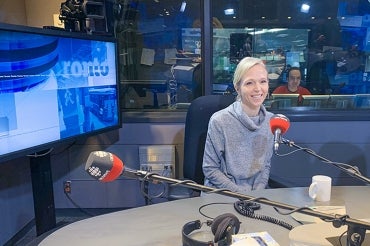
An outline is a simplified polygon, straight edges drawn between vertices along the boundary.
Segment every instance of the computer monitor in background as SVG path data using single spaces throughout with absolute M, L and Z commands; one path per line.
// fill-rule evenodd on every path
M 200 28 L 182 28 L 181 31 L 181 40 L 182 50 L 186 55 L 186 53 L 200 55 L 201 47 L 201 32 Z
M 329 98 L 328 103 L 329 101 L 329 107 L 332 108 L 343 109 L 347 109 L 354 108 L 355 106 L 355 101 L 356 95 L 330 95 Z
M 245 57 L 249 57 L 253 56 L 253 35 L 252 35 L 248 33 L 231 33 L 229 38 L 230 40 L 230 52 L 229 50 L 230 56 L 230 60 L 234 61 L 236 60 L 240 60 Z
M 287 52 L 286 53 L 286 67 L 290 66 L 291 67 L 300 67 L 300 60 L 301 52 L 295 52 L 289 51 Z
M 303 99 L 302 106 L 316 108 L 328 108 L 328 105 L 329 95 L 302 95 Z
M 370 107 L 370 94 L 356 94 L 355 101 L 355 107 L 358 108 L 369 109 Z
M 299 94 L 272 94 L 271 108 L 274 109 L 280 109 L 294 107 L 298 106 L 298 102 Z
M 295 67 L 301 68 L 300 67 L 300 60 L 301 52 L 295 51 L 293 52 L 289 51 L 285 53 L 285 65 L 281 75 L 281 82 L 286 83 L 288 82 L 288 75 L 290 68 Z M 302 71 L 301 72 L 302 74 Z

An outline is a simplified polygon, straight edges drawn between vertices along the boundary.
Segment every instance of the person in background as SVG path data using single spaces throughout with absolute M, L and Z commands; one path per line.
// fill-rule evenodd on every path
M 226 189 L 233 192 L 246 193 L 252 190 L 263 189 L 267 187 L 270 173 L 270 165 L 273 152 L 273 135 L 271 132 L 269 122 L 273 114 L 267 111 L 263 104 L 269 90 L 269 83 L 267 70 L 263 61 L 257 58 L 249 57 L 245 57 L 238 64 L 234 73 L 233 84 L 237 93 L 236 101 L 226 108 L 214 113 L 210 119 L 206 140 L 202 167 L 205 177 L 204 185 L 219 189 Z
M 301 77 L 301 73 L 299 68 L 297 67 L 292 67 L 289 69 L 288 76 L 288 81 L 286 85 L 282 85 L 276 88 L 272 93 L 273 94 L 299 94 L 298 103 L 301 103 L 303 99 L 302 95 L 311 95 L 311 92 L 307 89 L 301 86 L 300 87 Z

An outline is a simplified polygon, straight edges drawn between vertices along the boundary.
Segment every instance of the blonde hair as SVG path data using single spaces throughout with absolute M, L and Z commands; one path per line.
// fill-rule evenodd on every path
M 261 59 L 253 57 L 245 57 L 239 62 L 234 73 L 233 82 L 234 88 L 237 90 L 238 87 L 240 86 L 241 80 L 244 75 L 249 69 L 258 64 L 263 65 L 266 69 L 266 67 L 264 63 Z

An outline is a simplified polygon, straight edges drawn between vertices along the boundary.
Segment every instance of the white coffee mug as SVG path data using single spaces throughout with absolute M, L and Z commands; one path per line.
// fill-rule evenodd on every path
M 331 197 L 331 185 L 332 181 L 331 177 L 330 177 L 323 175 L 316 175 L 312 177 L 312 182 L 309 188 L 309 196 L 313 199 L 317 201 L 326 202 L 324 201 L 329 201 Z

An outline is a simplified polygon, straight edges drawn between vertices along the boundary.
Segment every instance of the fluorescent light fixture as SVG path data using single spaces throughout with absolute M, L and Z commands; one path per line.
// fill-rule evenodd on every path
M 224 12 L 225 15 L 233 15 L 235 12 L 236 11 L 232 8 L 227 8 L 229 9 L 225 9 Z
M 180 8 L 180 12 L 184 12 L 186 7 L 186 3 L 187 5 L 186 1 L 183 1 Z
M 309 5 L 305 3 L 301 5 L 301 7 L 300 11 L 303 13 L 308 13 L 310 9 L 310 5 Z

